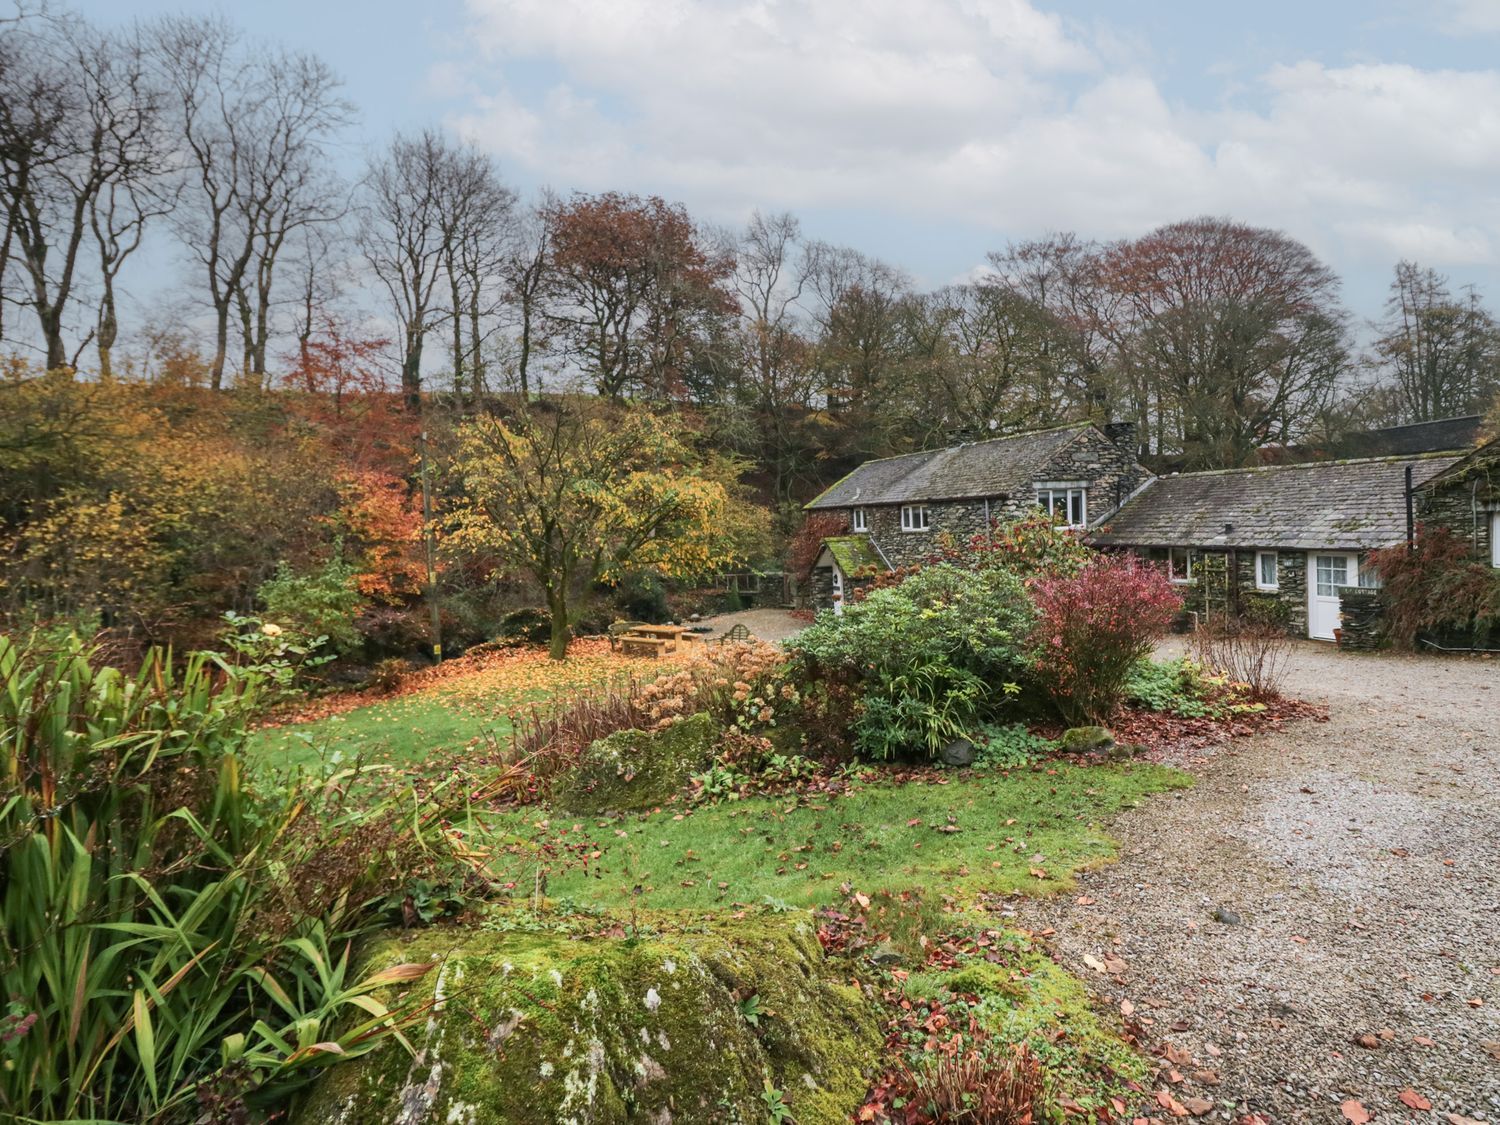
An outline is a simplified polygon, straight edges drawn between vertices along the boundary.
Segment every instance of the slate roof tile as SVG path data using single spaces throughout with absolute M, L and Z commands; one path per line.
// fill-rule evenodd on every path
M 805 506 L 810 510 L 870 505 L 1009 496 L 1028 490 L 1048 461 L 1090 426 L 1087 422 L 1059 428 L 1035 431 L 941 449 L 865 462 Z
M 1357 550 L 1397 543 L 1405 538 L 1404 470 L 1408 463 L 1414 467 L 1413 484 L 1418 486 L 1457 462 L 1455 455 L 1318 462 L 1247 469 L 1187 473 L 1155 478 L 1090 538 L 1099 545 L 1160 546 Z

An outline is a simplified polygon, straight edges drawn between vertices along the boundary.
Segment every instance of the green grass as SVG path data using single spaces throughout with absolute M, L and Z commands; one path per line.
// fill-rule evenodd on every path
M 1071 887 L 1073 872 L 1113 859 L 1116 846 L 1101 825 L 1153 792 L 1190 785 L 1186 775 L 1161 767 L 1100 765 L 957 777 L 945 784 L 863 783 L 852 794 L 798 806 L 793 799 L 756 798 L 695 808 L 672 806 L 651 814 L 600 820 L 534 807 L 492 814 L 478 831 L 496 851 L 491 867 L 523 894 L 534 893 L 539 872 L 546 877 L 546 896 L 583 906 L 698 910 L 762 904 L 768 897 L 796 908 L 831 903 L 843 899 L 842 883 L 867 892 L 946 894 L 967 898 L 981 891 L 1046 893 Z
M 347 764 L 358 758 L 367 763 L 420 766 L 484 744 L 487 736 L 503 740 L 512 732 L 511 712 L 591 688 L 628 674 L 654 676 L 666 668 L 598 653 L 574 656 L 562 664 L 552 664 L 539 652 L 507 664 L 466 674 L 426 689 L 309 722 L 264 728 L 255 735 L 247 749 L 248 759 L 258 771 L 314 767 L 325 760 Z

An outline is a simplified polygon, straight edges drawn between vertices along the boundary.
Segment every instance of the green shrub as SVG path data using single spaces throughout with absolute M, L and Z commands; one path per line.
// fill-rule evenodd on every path
M 416 845 L 395 797 L 368 810 L 343 804 L 345 777 L 297 781 L 284 793 L 262 800 L 244 789 L 239 755 L 263 685 L 259 671 L 240 672 L 211 655 L 194 653 L 179 665 L 155 650 L 136 676 L 91 665 L 91 652 L 76 640 L 55 654 L 23 649 L 0 636 L 0 988 L 13 1003 L 0 1024 L 0 1119 L 189 1121 L 212 1105 L 234 1120 L 248 1106 L 281 1103 L 322 1067 L 369 1050 L 411 1015 L 382 1005 L 370 993 L 426 971 L 412 966 L 361 978 L 351 974 L 345 937 L 371 920 L 364 905 L 383 892 L 384 871 L 412 866 Z
M 357 570 L 336 554 L 322 568 L 309 574 L 297 575 L 283 562 L 279 564 L 273 577 L 260 585 L 256 592 L 257 599 L 265 606 L 265 618 L 293 634 L 298 641 L 309 643 L 322 636 L 333 651 L 345 654 L 360 647 L 362 637 L 354 625 L 363 601 L 354 583 Z
M 982 768 L 1014 769 L 1029 766 L 1055 750 L 1055 743 L 1031 732 L 1022 722 L 1006 725 L 987 725 L 981 728 L 974 740 L 978 751 L 975 766 Z
M 1124 687 L 1126 702 L 1160 713 L 1167 713 L 1186 718 L 1206 717 L 1211 713 L 1207 700 L 1210 693 L 1201 668 L 1187 657 L 1172 661 L 1143 660 L 1134 665 Z
M 788 645 L 806 677 L 825 680 L 836 689 L 853 688 L 859 701 L 854 725 L 857 747 L 866 755 L 882 759 L 918 749 L 932 754 L 948 741 L 966 734 L 1014 693 L 1014 682 L 1025 672 L 1027 639 L 1032 623 L 1030 605 L 1020 578 L 1003 567 L 976 572 L 946 563 L 925 568 L 892 587 L 875 590 L 837 616 L 826 612 Z

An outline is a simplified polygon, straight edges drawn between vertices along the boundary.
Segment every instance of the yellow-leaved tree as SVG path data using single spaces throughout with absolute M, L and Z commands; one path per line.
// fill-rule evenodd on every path
M 652 571 L 663 577 L 700 576 L 736 561 L 734 539 L 727 517 L 731 502 L 724 484 L 701 471 L 703 461 L 667 422 L 641 409 L 580 396 L 536 401 L 508 419 L 482 418 L 462 427 L 456 468 L 464 492 L 451 521 L 450 549 L 491 560 L 496 570 L 526 573 L 537 583 L 551 617 L 550 656 L 564 659 L 572 627 L 585 608 L 596 583 L 617 581 L 626 569 Z

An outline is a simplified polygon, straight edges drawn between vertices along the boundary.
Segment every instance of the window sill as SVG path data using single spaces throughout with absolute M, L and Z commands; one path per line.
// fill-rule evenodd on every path
M 1258 592 L 1269 593 L 1278 593 L 1280 589 L 1279 585 L 1275 586 L 1269 586 L 1257 584 L 1255 588 Z

